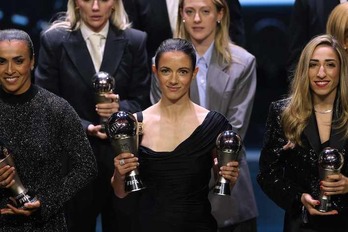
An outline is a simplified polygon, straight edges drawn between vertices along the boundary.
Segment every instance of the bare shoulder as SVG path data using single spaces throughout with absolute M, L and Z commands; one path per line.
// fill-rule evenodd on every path
M 159 121 L 160 119 L 160 115 L 159 106 L 158 108 L 157 104 L 155 104 L 142 111 L 143 118 L 143 122 L 144 124 L 155 123 Z
M 200 123 L 202 123 L 206 117 L 209 112 L 210 111 L 205 108 L 196 104 L 194 104 L 196 115 Z

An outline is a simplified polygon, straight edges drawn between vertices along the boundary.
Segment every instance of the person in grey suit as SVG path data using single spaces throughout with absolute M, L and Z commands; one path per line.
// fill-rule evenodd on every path
M 102 132 L 99 117 L 108 117 L 119 110 L 131 112 L 140 111 L 150 105 L 149 97 L 150 79 L 146 49 L 146 33 L 130 28 L 127 17 L 121 0 L 88 1 L 84 0 L 68 0 L 66 17 L 53 23 L 51 27 L 41 35 L 41 45 L 38 60 L 38 65 L 35 71 L 35 80 L 37 84 L 66 99 L 75 109 L 79 115 L 83 126 L 87 134 L 97 160 L 99 176 L 94 183 L 83 190 L 68 206 L 66 211 L 69 231 L 95 231 L 97 215 L 101 214 L 103 231 L 127 231 L 123 227 L 125 218 L 120 219 L 121 214 L 117 210 L 118 199 L 114 195 L 110 184 L 110 180 L 113 173 L 113 164 L 114 152 L 106 134 Z M 92 81 L 92 77 L 98 71 L 105 71 L 115 78 L 115 87 L 112 93 L 105 96 L 110 99 L 111 103 L 96 103 Z M 101 63 L 98 63 L 93 51 L 91 36 L 96 33 L 100 38 L 99 45 L 101 45 L 98 51 L 102 58 Z
M 186 39 L 192 42 L 197 52 L 197 64 L 199 71 L 195 80 L 191 85 L 190 92 L 190 96 L 193 101 L 206 108 L 212 110 L 222 113 L 229 121 L 234 129 L 243 137 L 246 133 L 252 109 L 254 97 L 256 89 L 256 64 L 255 57 L 242 48 L 232 43 L 228 34 L 228 24 L 229 20 L 228 7 L 224 0 L 212 1 L 214 0 L 202 0 L 198 1 L 186 0 L 180 0 L 179 7 L 176 36 Z M 258 213 L 249 171 L 245 155 L 245 149 L 243 149 L 240 165 L 239 179 L 233 189 L 231 197 L 222 197 L 210 193 L 210 199 L 212 206 L 212 212 L 218 223 L 219 231 L 244 231 L 256 231 L 256 220 Z M 161 95 L 156 78 L 152 78 L 151 91 L 150 95 L 152 103 L 157 102 Z M 213 188 L 214 182 L 212 177 L 211 186 Z
M 173 7 L 178 5 L 179 0 L 123 0 L 125 7 L 133 28 L 144 31 L 148 34 L 147 49 L 151 64 L 151 59 L 154 55 L 160 43 L 166 39 L 173 37 L 173 32 L 175 29 L 176 11 L 166 4 L 172 1 Z M 229 0 L 227 3 L 230 13 L 230 21 L 229 32 L 233 42 L 241 46 L 245 46 L 245 36 L 244 23 L 241 5 L 239 0 Z

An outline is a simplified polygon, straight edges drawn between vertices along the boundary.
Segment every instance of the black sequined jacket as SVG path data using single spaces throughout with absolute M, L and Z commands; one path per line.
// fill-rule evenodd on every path
M 289 99 L 284 99 L 272 103 L 269 110 L 263 147 L 261 153 L 259 163 L 259 173 L 257 177 L 257 181 L 262 189 L 272 201 L 292 215 L 301 213 L 302 204 L 300 200 L 302 193 L 309 193 L 314 199 L 318 199 L 320 192 L 319 188 L 320 184 L 318 165 L 318 155 L 322 149 L 318 132 L 316 120 L 314 114 L 310 118 L 308 124 L 305 128 L 301 139 L 303 143 L 302 147 L 296 145 L 294 149 L 283 150 L 282 147 L 287 143 L 287 139 L 285 138 L 281 123 L 281 114 Z M 345 154 L 348 147 L 347 140 L 342 140 L 343 136 L 333 126 L 329 142 L 330 147 L 338 149 L 345 157 L 345 161 L 341 171 L 343 175 L 348 176 L 347 158 Z M 341 213 L 348 213 L 348 194 L 331 196 L 333 206 Z M 333 117 L 335 118 L 335 112 Z
M 93 179 L 97 174 L 96 162 L 90 146 L 77 114 L 65 100 L 39 87 L 32 85 L 28 91 L 20 95 L 7 94 L 0 87 L 0 137 L 2 141 L 6 141 L 6 147 L 11 151 L 16 168 L 16 172 L 20 178 L 23 185 L 36 194 L 41 203 L 40 209 L 28 217 L 16 215 L 0 215 L 0 232 L 66 232 L 67 228 L 64 217 L 63 206 L 69 200 Z M 9 189 L 0 188 L 0 208 L 6 208 L 12 193 Z M 71 168 L 66 175 L 63 169 L 62 161 L 67 160 L 71 161 Z

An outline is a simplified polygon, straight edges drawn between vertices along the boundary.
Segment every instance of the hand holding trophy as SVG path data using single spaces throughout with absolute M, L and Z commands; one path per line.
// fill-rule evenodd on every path
M 323 150 L 319 155 L 318 163 L 319 169 L 319 175 L 321 180 L 326 180 L 327 176 L 335 174 L 339 174 L 344 162 L 344 158 L 342 154 L 343 153 L 338 152 L 338 150 L 333 148 L 328 147 L 323 149 Z M 327 212 L 331 210 L 332 210 L 331 200 L 329 196 L 324 195 L 323 191 L 321 191 L 319 198 L 320 204 L 317 209 L 321 212 Z
M 98 72 L 93 76 L 92 81 L 93 87 L 95 91 L 96 102 L 99 103 L 111 103 L 113 99 L 109 99 L 105 97 L 105 94 L 114 92 L 113 91 L 115 86 L 115 79 L 109 74 L 105 72 L 99 71 L 101 72 Z M 100 117 L 100 124 L 102 127 L 101 131 L 105 133 L 105 125 L 107 122 L 108 118 L 104 117 Z
M 226 166 L 228 162 L 234 161 L 238 161 L 239 157 L 239 151 L 241 150 L 242 146 L 242 141 L 239 135 L 235 132 L 231 130 L 227 130 L 220 133 L 216 140 L 217 153 L 218 163 L 219 168 L 223 167 L 221 166 Z M 213 190 L 214 194 L 225 196 L 226 195 L 231 195 L 229 181 L 220 175 Z
M 24 187 L 16 171 L 14 178 L 14 184 L 9 187 L 11 191 L 16 204 L 15 206 L 18 208 L 25 208 L 23 204 L 33 202 L 37 200 L 36 196 L 31 193 L 28 189 Z M 4 166 L 8 165 L 12 167 L 16 167 L 15 166 L 12 156 L 10 152 L 0 140 L 0 168 L 4 167 Z
M 114 149 L 116 154 L 128 152 L 133 154 L 137 157 L 139 144 L 138 125 L 136 118 L 130 113 L 122 111 L 120 111 L 113 114 L 108 120 L 106 128 L 107 135 L 111 139 L 111 143 Z M 125 183 L 125 192 L 131 192 L 138 191 L 145 188 L 141 179 L 139 175 L 138 169 L 136 169 L 126 174 Z

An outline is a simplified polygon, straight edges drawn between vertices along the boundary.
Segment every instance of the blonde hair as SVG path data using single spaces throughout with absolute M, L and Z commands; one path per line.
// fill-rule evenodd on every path
M 337 5 L 333 10 L 332 10 L 329 16 L 326 27 L 326 33 L 333 35 L 338 41 L 342 46 L 345 46 L 345 42 L 348 37 L 348 2 Z
M 335 121 L 335 127 L 344 131 L 344 137 L 348 139 L 348 62 L 347 55 L 345 51 L 335 38 L 330 35 L 321 35 L 312 39 L 303 50 L 300 57 L 291 86 L 289 103 L 285 108 L 282 114 L 282 124 L 286 138 L 295 144 L 302 145 L 301 140 L 301 135 L 308 122 L 313 110 L 312 99 L 312 93 L 310 89 L 310 83 L 308 75 L 310 60 L 315 49 L 320 45 L 327 45 L 333 48 L 337 55 L 340 63 L 339 84 L 337 87 L 337 91 L 336 102 L 334 107 L 335 115 L 337 115 L 337 119 Z
M 228 5 L 226 4 L 225 0 L 211 0 L 216 7 L 217 12 L 223 11 L 223 16 L 220 23 L 217 22 L 217 26 L 215 36 L 215 48 L 218 54 L 218 61 L 221 65 L 221 63 L 227 63 L 229 67 L 232 63 L 232 55 L 230 49 L 231 40 L 229 36 L 229 26 L 230 22 Z M 185 29 L 185 28 L 181 14 L 183 10 L 184 6 L 184 0 L 179 0 L 179 8 L 177 20 L 176 31 L 174 37 L 182 38 L 185 39 L 190 40 L 190 35 Z
M 51 26 L 49 27 L 47 31 L 48 31 L 55 28 L 64 28 L 72 31 L 77 30 L 80 28 L 80 24 L 81 16 L 80 18 L 78 7 L 77 8 L 75 1 L 77 0 L 68 0 L 67 6 L 67 10 L 63 15 L 53 22 Z M 113 10 L 110 16 L 110 23 L 114 25 L 115 27 L 119 29 L 124 30 L 129 27 L 130 27 L 130 24 L 128 20 L 128 16 L 124 8 L 122 0 L 112 0 L 114 1 Z

